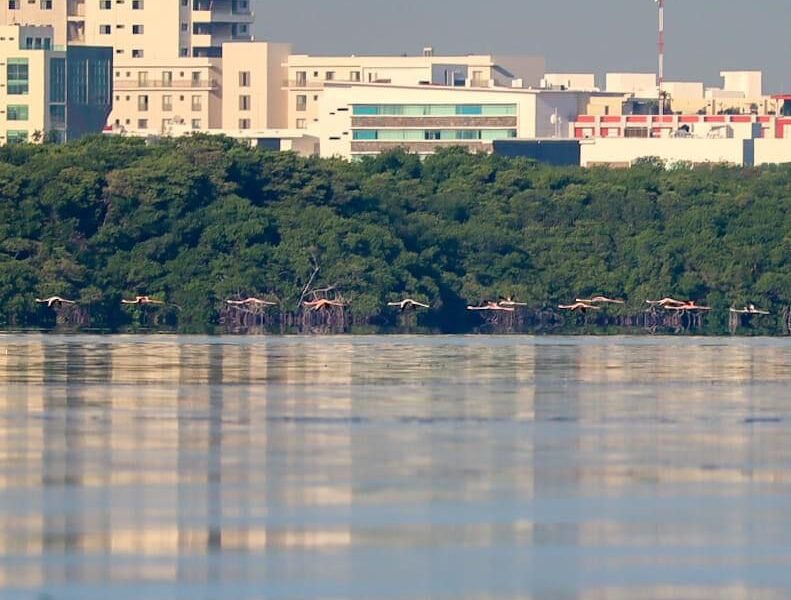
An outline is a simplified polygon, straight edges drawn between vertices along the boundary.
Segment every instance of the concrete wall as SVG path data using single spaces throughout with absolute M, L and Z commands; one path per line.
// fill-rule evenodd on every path
M 704 84 L 701 82 L 665 82 L 663 85 L 663 90 L 673 98 L 679 98 L 703 100 L 704 98 Z
M 791 139 L 758 139 L 754 141 L 754 156 L 755 166 L 759 166 L 767 164 L 782 164 L 791 163 Z
M 266 129 L 285 128 L 287 124 L 287 108 L 288 94 L 281 84 L 287 76 L 287 70 L 284 63 L 291 51 L 290 44 L 275 44 L 264 42 L 232 42 L 223 45 L 222 73 L 222 128 L 226 130 L 239 129 L 241 120 L 249 121 L 249 129 Z M 249 73 L 251 85 L 242 87 L 240 77 L 241 72 Z M 242 110 L 240 96 L 248 96 L 250 104 L 250 110 Z
M 706 163 L 724 163 L 736 165 L 744 165 L 744 141 L 740 139 L 697 139 L 663 138 L 646 139 L 621 138 L 617 139 L 606 139 L 586 140 L 581 142 L 581 166 L 593 166 L 603 164 L 630 165 L 640 158 L 656 157 L 668 162 L 687 162 L 695 164 Z
M 498 55 L 493 57 L 493 63 L 502 67 L 515 78 L 521 80 L 523 87 L 532 88 L 536 88 L 541 87 L 541 81 L 545 74 L 546 66 L 545 57 L 532 56 Z
M 658 91 L 656 74 L 652 73 L 607 73 L 605 88 L 607 92 L 626 93 L 630 93 L 640 97 L 656 97 Z
M 594 74 L 553 73 L 552 73 L 546 73 L 542 79 L 541 83 L 541 87 L 554 87 L 558 88 L 562 87 L 569 90 L 592 91 L 596 91 L 595 78 Z
M 743 97 L 750 98 L 757 98 L 763 96 L 762 83 L 762 71 L 724 71 L 719 74 L 724 80 L 723 90 L 731 92 L 736 92 L 741 93 Z

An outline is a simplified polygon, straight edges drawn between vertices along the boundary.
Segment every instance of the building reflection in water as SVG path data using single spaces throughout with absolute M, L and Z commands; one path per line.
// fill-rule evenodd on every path
M 235 589 L 237 597 L 374 597 L 381 588 L 394 591 L 386 597 L 511 598 L 780 598 L 791 585 L 791 555 L 783 544 L 791 531 L 785 515 L 791 480 L 790 408 L 785 403 L 791 348 L 782 342 L 671 340 L 595 340 L 504 338 L 308 338 L 50 337 L 0 336 L 0 590 L 39 593 L 68 589 L 74 598 L 135 597 L 128 581 L 165 585 L 165 595 L 210 595 L 215 589 Z

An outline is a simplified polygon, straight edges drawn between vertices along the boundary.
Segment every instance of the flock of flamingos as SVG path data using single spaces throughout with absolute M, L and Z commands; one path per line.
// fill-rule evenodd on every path
M 588 299 L 577 298 L 574 303 L 558 305 L 559 310 L 584 313 L 601 310 L 604 304 L 624 305 L 626 301 L 602 296 L 595 296 Z M 652 309 L 658 308 L 683 313 L 699 313 L 711 311 L 711 307 L 698 305 L 695 301 L 684 301 L 666 297 L 659 300 L 645 300 Z M 495 302 L 489 301 L 477 306 L 467 306 L 467 310 L 472 311 L 514 312 L 520 307 L 526 307 L 526 303 L 517 302 L 511 296 Z M 277 305 L 279 303 L 253 297 L 242 299 L 230 299 L 225 301 L 228 306 L 244 309 L 254 308 L 261 309 Z M 340 300 L 321 298 L 302 302 L 306 309 L 317 312 L 335 308 L 345 308 L 348 304 Z M 145 295 L 121 300 L 121 305 L 169 305 L 178 308 L 178 306 Z M 430 305 L 409 298 L 400 301 L 387 303 L 387 307 L 396 307 L 402 311 L 425 309 L 431 309 Z M 48 298 L 35 298 L 36 303 L 45 304 L 50 308 L 60 308 L 66 305 L 77 305 L 76 301 L 66 299 L 59 296 L 52 296 Z M 753 315 L 770 315 L 769 311 L 758 309 L 753 303 L 741 308 L 731 308 L 730 313 Z

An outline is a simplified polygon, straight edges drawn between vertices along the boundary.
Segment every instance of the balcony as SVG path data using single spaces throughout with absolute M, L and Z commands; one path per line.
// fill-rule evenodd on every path
M 114 88 L 117 90 L 135 90 L 166 89 L 180 90 L 191 89 L 198 90 L 215 89 L 219 87 L 219 81 L 212 79 L 208 80 L 187 80 L 164 82 L 161 80 L 149 80 L 145 81 L 133 80 L 114 80 Z
M 68 0 L 67 7 L 67 19 L 84 19 L 85 15 L 85 0 Z
M 325 81 L 321 80 L 283 80 L 282 85 L 283 88 L 294 89 L 320 89 L 324 87 Z M 337 82 L 338 80 L 332 80 Z
M 254 12 L 248 7 L 245 9 L 239 8 L 233 3 L 229 1 L 210 0 L 194 0 L 192 6 L 193 10 L 192 15 L 192 19 L 193 23 L 211 23 L 252 24 L 254 21 Z

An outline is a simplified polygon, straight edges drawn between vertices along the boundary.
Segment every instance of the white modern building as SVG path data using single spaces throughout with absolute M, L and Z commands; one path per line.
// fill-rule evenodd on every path
M 322 157 L 341 157 L 349 159 L 397 148 L 420 154 L 429 154 L 442 147 L 463 147 L 474 152 L 491 152 L 493 140 L 520 138 L 570 138 L 569 125 L 587 105 L 592 93 L 515 88 L 485 88 L 421 85 L 399 85 L 368 83 L 335 83 L 324 85 L 324 95 L 319 114 L 319 134 Z
M 287 77 L 282 84 L 288 91 L 288 114 L 287 127 L 295 129 L 303 129 L 313 134 L 318 131 L 325 86 L 337 83 L 358 84 L 374 84 L 393 86 L 435 86 L 449 88 L 513 88 L 538 87 L 544 74 L 545 64 L 543 57 L 500 57 L 489 55 L 436 55 L 432 48 L 425 48 L 420 56 L 328 56 L 290 55 L 286 61 Z

